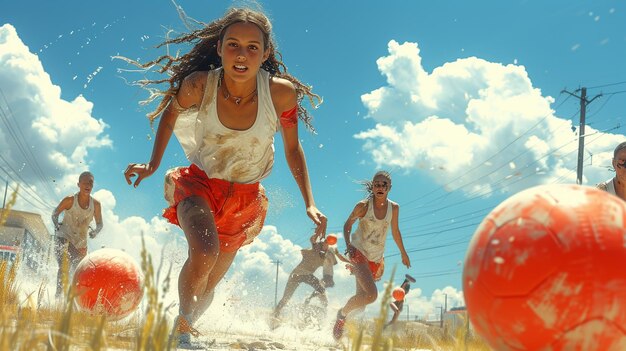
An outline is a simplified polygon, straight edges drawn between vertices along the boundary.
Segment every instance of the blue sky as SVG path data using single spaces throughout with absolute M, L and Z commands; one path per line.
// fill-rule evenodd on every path
M 589 99 L 603 93 L 588 106 L 584 184 L 594 184 L 612 177 L 609 167 L 613 148 L 626 138 L 626 4 L 618 1 L 389 1 L 384 2 L 354 1 L 269 1 L 261 3 L 273 21 L 278 47 L 290 72 L 309 84 L 325 101 L 313 114 L 317 135 L 300 129 L 317 205 L 329 218 L 329 232 L 339 232 L 355 203 L 365 196 L 357 182 L 369 178 L 379 169 L 391 170 L 394 179 L 390 198 L 400 203 L 400 226 L 413 266 L 409 271 L 402 267 L 393 240 L 387 241 L 387 274 L 398 263 L 397 276 L 408 272 L 419 278 L 407 300 L 413 312 L 427 315 L 442 303 L 444 291 L 453 305 L 462 305 L 461 278 L 463 256 L 474 229 L 491 208 L 515 192 L 538 184 L 575 182 L 579 100 L 561 92 L 587 86 Z M 136 190 L 126 185 L 121 173 L 128 163 L 149 161 L 153 133 L 145 116 L 151 109 L 138 105 L 147 92 L 126 83 L 143 76 L 112 55 L 148 60 L 165 52 L 156 48 L 169 30 L 185 31 L 174 5 L 168 1 L 115 1 L 9 2 L 0 15 L 0 105 L 3 115 L 0 131 L 0 176 L 22 186 L 17 207 L 48 215 L 62 197 L 74 191 L 77 175 L 87 168 L 96 175 L 95 196 L 103 202 L 105 229 L 90 247 L 112 246 L 136 253 L 141 230 L 147 235 L 149 248 L 160 258 L 160 247 L 167 243 L 171 254 L 165 256 L 178 264 L 184 247 L 180 231 L 161 220 L 163 174 L 169 167 L 188 164 L 176 140 L 172 139 L 159 170 Z M 241 252 L 228 278 L 273 303 L 274 259 L 282 260 L 278 284 L 284 283 L 312 229 L 295 184 L 285 164 L 280 138 L 277 134 L 275 169 L 264 182 L 271 200 L 266 229 L 254 245 Z M 181 1 L 177 3 L 194 19 L 208 22 L 224 13 L 231 1 Z M 342 270 L 331 298 L 338 307 L 353 289 L 352 279 Z

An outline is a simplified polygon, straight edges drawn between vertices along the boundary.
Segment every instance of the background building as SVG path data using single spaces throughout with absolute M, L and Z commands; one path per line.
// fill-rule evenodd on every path
M 39 214 L 21 211 L 0 209 L 0 217 L 4 215 L 4 211 L 8 211 L 8 215 L 6 221 L 0 228 L 0 259 L 6 259 L 13 262 L 18 254 L 22 263 L 32 271 L 37 272 L 46 267 L 52 253 L 51 236 Z

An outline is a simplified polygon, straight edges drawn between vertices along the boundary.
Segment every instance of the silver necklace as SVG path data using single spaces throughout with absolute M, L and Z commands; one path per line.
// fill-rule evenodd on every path
M 241 102 L 256 94 L 257 92 L 257 88 L 256 88 L 249 94 L 243 97 L 231 96 L 230 92 L 229 92 L 224 80 L 224 74 L 222 70 L 220 82 L 220 86 L 224 88 L 222 90 L 225 101 L 226 100 L 228 100 L 232 98 L 236 105 L 240 105 Z M 249 101 L 251 102 L 255 102 L 256 100 L 255 96 Z

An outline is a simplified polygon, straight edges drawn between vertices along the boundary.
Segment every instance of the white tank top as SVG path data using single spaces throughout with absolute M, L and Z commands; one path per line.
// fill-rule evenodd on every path
M 617 196 L 613 180 L 615 178 L 611 178 L 605 182 L 598 185 L 598 189 L 599 188 L 613 195 L 615 195 Z
M 233 182 L 246 184 L 258 182 L 270 174 L 274 161 L 274 135 L 278 130 L 279 125 L 277 116 L 271 97 L 269 85 L 269 73 L 261 68 L 257 75 L 258 106 L 255 122 L 249 129 L 242 131 L 227 128 L 220 122 L 217 112 L 216 96 L 217 86 L 222 68 L 209 71 L 204 96 L 199 109 L 190 109 L 180 114 L 174 128 L 174 132 L 182 147 L 188 159 L 204 170 L 209 178 L 217 178 Z
M 69 241 L 78 249 L 87 248 L 87 236 L 89 228 L 89 225 L 94 217 L 94 209 L 93 198 L 89 196 L 89 204 L 87 209 L 83 209 L 79 204 L 78 198 L 78 194 L 75 194 L 72 207 L 64 212 L 64 216 L 57 235 L 61 237 L 65 238 Z
M 392 205 L 394 202 L 388 200 L 386 216 L 380 220 L 375 217 L 373 199 L 368 199 L 368 205 L 367 212 L 359 221 L 358 227 L 351 237 L 351 244 L 365 255 L 369 261 L 378 262 L 383 261 L 386 238 L 392 217 Z

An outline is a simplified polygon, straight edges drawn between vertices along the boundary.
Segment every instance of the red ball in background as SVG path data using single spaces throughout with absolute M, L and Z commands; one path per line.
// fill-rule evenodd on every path
M 120 250 L 107 248 L 94 251 L 81 260 L 77 267 L 73 277 L 73 285 L 76 293 L 75 302 L 81 309 L 104 314 L 110 319 L 117 320 L 125 317 L 132 313 L 138 306 L 143 296 L 142 286 L 143 282 L 143 276 L 139 267 L 131 256 Z
M 397 287 L 392 290 L 392 296 L 395 301 L 403 301 L 405 297 L 405 290 L 401 287 Z
M 337 242 L 337 236 L 333 235 L 334 234 L 330 234 L 326 236 L 326 243 L 329 245 L 335 245 Z
M 490 212 L 478 227 L 471 241 L 465 261 L 463 276 L 463 290 L 470 320 L 476 331 L 496 350 L 626 350 L 626 275 L 623 270 L 626 259 L 626 202 L 601 190 L 575 185 L 544 185 L 523 191 L 507 199 Z

